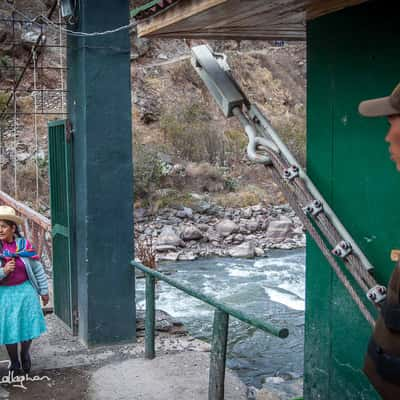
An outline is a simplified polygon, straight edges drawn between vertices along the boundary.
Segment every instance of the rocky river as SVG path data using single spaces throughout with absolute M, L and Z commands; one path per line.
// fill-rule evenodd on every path
M 303 248 L 293 250 L 268 250 L 266 256 L 252 259 L 225 257 L 202 258 L 195 261 L 167 262 L 160 263 L 160 268 L 182 283 L 233 307 L 276 325 L 288 327 L 291 335 L 286 339 L 280 339 L 264 333 L 233 318 L 230 319 L 227 365 L 236 372 L 249 388 L 249 399 L 290 399 L 301 395 L 302 387 L 304 320 L 304 273 L 305 253 Z M 213 308 L 159 281 L 157 285 L 157 309 L 161 309 L 182 322 L 192 336 L 210 342 L 212 329 Z M 138 279 L 137 288 L 138 308 L 144 308 L 144 279 Z M 271 397 L 262 397 L 264 392 Z
M 195 208 L 182 207 L 177 209 L 167 208 L 161 210 L 155 215 L 150 215 L 147 209 L 141 208 L 135 210 L 135 226 L 136 236 L 139 242 L 151 243 L 159 261 L 187 261 L 194 260 L 200 257 L 221 256 L 251 258 L 264 255 L 269 249 L 291 249 L 305 247 L 305 236 L 301 222 L 289 205 L 269 206 L 258 205 L 237 209 L 222 207 L 205 202 L 200 204 Z

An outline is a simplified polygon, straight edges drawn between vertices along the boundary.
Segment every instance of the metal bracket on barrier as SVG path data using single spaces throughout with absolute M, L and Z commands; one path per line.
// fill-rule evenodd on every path
M 224 54 L 214 53 L 208 45 L 200 45 L 192 48 L 192 55 L 191 62 L 196 71 L 207 87 L 222 111 L 225 117 L 233 117 L 232 110 L 236 107 L 240 108 L 244 105 L 250 108 L 250 103 L 236 82 L 231 76 L 229 66 L 226 61 L 226 57 Z
M 283 174 L 283 178 L 290 181 L 296 177 L 300 176 L 299 175 L 299 167 L 295 165 L 293 165 L 288 168 L 284 170 Z
M 333 254 L 338 257 L 343 258 L 350 254 L 352 250 L 351 244 L 347 241 L 342 241 L 337 244 L 337 246 L 332 250 L 332 254 Z
M 385 300 L 386 298 L 387 291 L 386 287 L 380 285 L 376 285 L 369 290 L 368 291 L 366 295 L 369 300 L 376 304 L 378 304 Z
M 309 214 L 313 216 L 317 216 L 319 213 L 323 211 L 323 205 L 321 201 L 317 200 L 313 200 L 313 201 L 306 205 L 303 209 L 304 212 Z

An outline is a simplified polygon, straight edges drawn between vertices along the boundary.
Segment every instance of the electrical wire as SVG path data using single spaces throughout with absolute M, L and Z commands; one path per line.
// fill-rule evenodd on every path
M 89 37 L 102 36 L 114 33 L 135 27 L 137 24 L 136 20 L 130 23 L 130 24 L 119 27 L 114 29 L 101 32 L 94 32 L 88 33 L 76 31 L 68 30 L 70 29 L 60 28 L 63 32 L 64 32 L 72 36 L 83 37 Z M 41 16 L 46 23 L 54 29 L 58 29 L 58 27 L 50 20 L 46 17 L 45 16 Z

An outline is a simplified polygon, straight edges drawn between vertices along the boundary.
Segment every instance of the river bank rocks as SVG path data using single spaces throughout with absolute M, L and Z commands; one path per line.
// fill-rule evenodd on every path
M 170 315 L 166 312 L 162 310 L 156 310 L 155 317 L 155 328 L 156 332 L 168 332 L 169 334 L 180 335 L 187 335 L 188 333 L 187 329 L 184 327 L 183 323 L 177 320 Z M 145 310 L 136 310 L 136 330 L 138 336 L 143 336 L 145 329 Z
M 301 222 L 289 205 L 267 206 L 257 205 L 240 209 L 226 208 L 206 203 L 195 209 L 184 207 L 179 209 L 165 208 L 161 210 L 155 215 L 150 215 L 147 209 L 141 208 L 135 209 L 135 224 L 136 238 L 140 241 L 151 241 L 158 260 L 167 260 L 171 261 L 184 260 L 193 260 L 199 257 L 216 256 L 225 256 L 251 258 L 265 255 L 269 249 L 291 249 L 305 246 L 305 236 Z
M 279 377 L 281 376 L 267 377 L 264 382 L 261 389 L 249 388 L 248 391 L 248 400 L 287 400 L 298 399 L 302 398 L 303 392 L 303 377 L 294 377 L 290 376 Z

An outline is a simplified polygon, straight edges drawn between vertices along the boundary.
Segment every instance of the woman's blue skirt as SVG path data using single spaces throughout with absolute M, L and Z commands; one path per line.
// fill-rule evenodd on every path
M 36 338 L 46 331 L 46 325 L 43 313 L 37 292 L 29 281 L 29 279 L 21 284 L 10 286 L 6 286 L 0 285 L 0 344 L 11 344 Z

